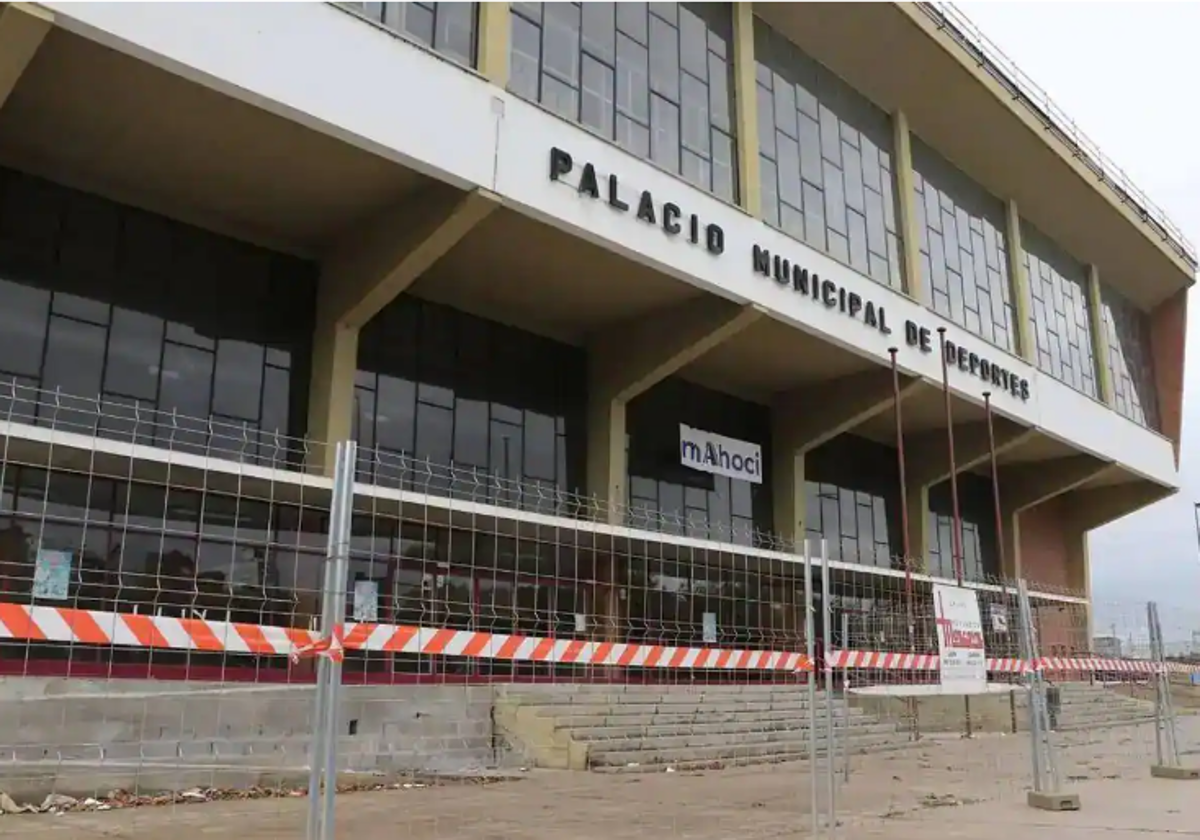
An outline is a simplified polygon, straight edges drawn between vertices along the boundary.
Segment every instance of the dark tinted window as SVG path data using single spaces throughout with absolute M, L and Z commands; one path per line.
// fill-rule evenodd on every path
M 582 489 L 582 421 L 585 408 L 586 368 L 583 350 L 402 294 L 363 328 L 359 344 L 355 437 L 365 448 L 361 469 L 373 480 L 541 510 L 567 513 L 568 496 Z
M 899 476 L 895 449 L 852 435 L 844 434 L 806 454 L 805 462 L 806 515 L 805 520 L 806 537 L 813 540 L 826 539 L 830 559 L 885 568 L 904 567 L 899 560 L 903 543 L 900 524 Z
M 962 535 L 963 569 L 964 581 L 995 582 L 1000 576 L 991 478 L 965 473 L 957 477 Z M 936 577 L 954 579 L 953 505 L 949 480 L 930 487 L 928 519 L 930 558 L 926 572 Z
M 304 436 L 315 281 L 312 265 L 7 170 L 0 170 L 0 193 L 5 211 L 0 221 L 0 408 L 43 423 L 66 423 L 140 441 L 214 448 L 243 457 L 276 457 L 281 436 Z M 13 403 L 13 383 L 29 387 Z

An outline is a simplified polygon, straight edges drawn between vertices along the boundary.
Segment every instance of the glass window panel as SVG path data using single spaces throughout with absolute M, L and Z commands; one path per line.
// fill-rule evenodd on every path
M 475 3 L 440 2 L 435 4 L 436 8 L 434 41 L 433 46 L 436 51 L 448 55 L 466 65 L 473 65 L 475 54 L 474 35 L 477 7 Z
M 1011 290 L 1007 275 L 978 269 L 997 257 L 988 250 L 1004 250 L 1006 222 L 1002 203 L 914 136 L 913 144 L 916 202 L 921 211 L 919 215 L 922 261 L 927 268 L 934 293 L 932 300 L 935 309 L 981 337 L 1009 350 L 1013 349 L 1008 325 Z
M 1090 300 L 1086 290 L 1088 279 L 1087 269 L 1031 225 L 1023 223 L 1021 233 L 1032 301 L 1035 342 L 1039 358 L 1039 367 L 1047 373 L 1089 396 L 1097 396 L 1097 382 L 1091 325 Z
M 416 417 L 416 440 L 414 453 L 417 458 L 438 465 L 449 465 L 452 459 L 453 449 L 453 411 L 423 403 L 418 403 Z
M 487 402 L 463 399 L 459 399 L 456 404 L 454 427 L 454 460 L 458 464 L 487 468 L 488 464 L 488 447 L 489 407 Z
M 780 144 L 778 158 L 780 191 L 774 198 L 776 208 L 764 207 L 764 218 L 794 236 L 802 235 L 808 243 L 873 278 L 889 284 L 899 281 L 898 249 L 895 256 L 887 251 L 887 234 L 898 235 L 894 221 L 881 214 L 883 230 L 877 249 L 858 220 L 848 220 L 847 211 L 867 213 L 867 185 L 876 185 L 881 210 L 884 203 L 883 192 L 892 193 L 891 177 L 884 179 L 880 167 L 880 151 L 889 149 L 893 139 L 887 115 L 761 21 L 756 20 L 755 40 L 760 80 L 771 79 L 774 139 L 762 145 Z M 805 221 L 801 226 L 794 211 L 803 211 Z M 760 111 L 767 100 L 760 92 Z M 863 154 L 871 154 L 871 161 L 863 163 Z M 872 217 L 872 233 L 879 234 Z M 784 212 L 783 203 L 793 208 Z
M 40 374 L 43 346 L 45 341 L 50 297 L 49 292 L 29 286 L 0 279 L 0 372 L 36 377 Z
M 582 45 L 585 52 L 611 66 L 615 60 L 615 4 L 610 2 L 582 2 Z
M 649 108 L 648 71 L 647 66 L 648 56 L 647 49 L 623 34 L 617 34 L 617 104 L 618 110 L 645 125 L 649 118 Z
M 671 24 L 656 16 L 651 16 L 649 20 L 649 32 L 650 36 L 649 49 L 650 87 L 652 91 L 674 102 L 679 101 L 680 71 L 680 62 L 678 32 Z
M 260 428 L 265 432 L 287 435 L 289 427 L 289 375 L 287 371 L 273 367 L 264 367 L 264 374 Z
M 698 4 L 685 8 L 667 3 L 651 15 L 644 3 L 553 4 L 548 10 L 537 4 L 517 4 L 512 7 L 510 90 L 540 103 L 559 115 L 582 122 L 636 155 L 646 158 L 727 200 L 735 197 L 736 181 L 731 148 L 712 149 L 713 129 L 730 138 L 735 129 L 727 46 L 732 30 L 732 7 L 728 4 Z M 687 112 L 674 122 L 664 102 Z M 550 28 L 565 30 L 567 37 L 558 37 Z M 692 156 L 680 154 L 685 147 Z
M 544 47 L 543 60 L 543 71 L 573 87 L 577 87 L 579 82 L 580 38 L 580 11 L 578 6 L 572 3 L 553 2 L 545 5 L 543 28 Z
M 214 357 L 212 353 L 191 347 L 168 343 L 164 348 L 160 385 L 160 409 L 167 412 L 174 411 L 185 417 L 206 418 L 210 415 L 210 399 Z
M 679 138 L 679 112 L 677 106 L 654 94 L 651 98 L 651 157 L 656 163 L 673 172 L 679 171 L 679 155 L 680 151 Z
M 105 391 L 150 400 L 156 398 L 164 328 L 162 319 L 118 307 L 113 310 L 105 374 Z
M 612 139 L 614 132 L 614 80 L 613 69 L 586 55 L 582 59 L 582 101 L 581 122 L 595 129 L 604 136 Z
M 49 391 L 60 390 L 63 394 L 84 397 L 96 397 L 100 396 L 106 335 L 105 328 L 64 318 L 51 317 L 46 349 L 46 358 L 43 376 L 43 388 Z
M 541 35 L 539 28 L 520 15 L 514 14 L 510 17 L 512 22 L 509 88 L 516 94 L 534 101 L 538 100 L 540 87 Z M 540 4 L 522 4 L 527 5 L 542 5 Z
M 384 450 L 413 452 L 416 421 L 416 384 L 408 380 L 381 375 L 378 380 L 375 423 L 376 445 Z
M 704 83 L 684 73 L 681 86 L 682 97 L 681 102 L 682 113 L 681 118 L 681 137 L 684 147 L 701 156 L 708 156 L 710 152 L 710 123 L 708 95 L 707 89 Z
M 217 413 L 253 421 L 259 418 L 265 350 L 259 345 L 231 340 L 223 340 L 218 344 L 214 385 L 213 410 Z
M 647 41 L 648 23 L 647 4 L 638 2 L 622 2 L 616 4 L 616 22 L 618 30 L 625 35 L 639 43 L 645 45 Z

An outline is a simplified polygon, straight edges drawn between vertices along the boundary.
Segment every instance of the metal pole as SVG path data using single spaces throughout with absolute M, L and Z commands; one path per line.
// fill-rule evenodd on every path
M 1033 778 L 1033 791 L 1042 792 L 1045 787 L 1043 774 L 1042 751 L 1042 710 L 1040 704 L 1039 682 L 1040 668 L 1027 589 L 1023 579 L 1018 579 L 1018 590 L 1020 633 L 1023 658 L 1027 667 L 1026 678 L 1029 696 L 1030 733 L 1032 745 L 1031 757 Z
M 906 463 L 904 441 L 902 407 L 897 356 L 899 348 L 893 347 L 888 350 L 891 360 L 894 409 L 894 416 L 900 492 L 899 496 L 902 534 L 902 547 L 905 575 L 906 608 L 910 650 L 915 652 L 915 627 L 913 595 L 912 565 L 907 497 Z
M 824 639 L 825 657 L 826 725 L 827 783 L 829 810 L 829 823 L 831 834 L 837 825 L 837 814 L 835 780 L 835 761 L 836 751 L 833 686 L 833 670 L 829 663 L 831 626 L 830 580 L 827 540 L 821 539 L 822 601 L 822 631 Z
M 1193 505 L 1195 525 L 1197 537 L 1198 548 L 1200 548 L 1200 502 L 1198 502 Z
M 1160 667 L 1161 659 L 1159 641 L 1156 634 L 1155 607 L 1154 602 L 1147 602 L 1148 631 L 1150 646 L 1150 658 L 1155 671 L 1154 679 L 1155 685 L 1155 732 L 1156 762 L 1158 766 L 1164 766 L 1164 747 L 1163 742 L 1165 718 L 1164 712 L 1163 683 Z
M 945 327 L 938 328 L 942 369 L 944 401 L 948 443 L 953 525 L 952 531 L 953 547 L 953 561 L 956 583 L 961 586 L 963 579 L 963 569 L 961 520 L 959 504 L 952 407 L 952 397 L 949 389 L 948 366 L 946 351 Z
M 846 714 L 843 721 L 842 740 L 843 778 L 846 783 L 850 782 L 849 715 L 850 673 L 846 671 L 843 678 L 843 694 L 846 705 Z M 853 649 L 850 640 L 850 613 L 844 611 L 841 617 L 842 639 L 841 648 L 846 649 Z
M 334 479 L 334 493 L 340 497 L 339 518 L 331 523 L 330 545 L 335 587 L 332 594 L 332 614 L 334 623 L 330 633 L 339 633 L 345 621 L 347 580 L 349 569 L 349 549 L 352 518 L 354 484 L 355 442 L 340 444 Z M 329 657 L 328 666 L 329 681 L 324 726 L 327 743 L 324 756 L 325 764 L 325 781 L 321 840 L 334 840 L 335 799 L 337 787 L 338 729 L 342 667 L 340 658 Z
M 811 569 L 810 542 L 806 539 L 804 543 L 804 583 L 806 655 L 811 666 L 808 682 L 809 726 L 808 734 L 810 769 L 811 824 L 812 836 L 816 837 L 820 827 L 820 817 L 818 808 L 819 792 L 817 772 L 817 680 L 819 675 L 816 670 L 815 649 L 815 627 Z
M 330 666 L 329 657 L 321 656 L 317 660 L 316 690 L 312 722 L 313 736 L 310 751 L 310 767 L 306 832 L 306 840 L 320 840 L 322 828 L 322 774 L 325 768 L 328 737 L 326 732 L 327 710 L 332 703 L 329 696 Z M 342 467 L 344 455 L 342 443 L 337 443 L 335 451 L 335 477 L 331 497 L 329 526 L 321 602 L 321 622 L 319 631 L 322 638 L 330 638 L 335 625 L 335 602 L 337 593 L 341 588 L 337 582 L 335 556 L 341 518 L 341 509 L 344 499 L 338 489 L 337 476 Z

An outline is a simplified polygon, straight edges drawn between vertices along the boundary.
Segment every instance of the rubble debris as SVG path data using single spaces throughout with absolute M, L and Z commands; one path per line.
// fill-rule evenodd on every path
M 253 786 L 246 788 L 213 788 L 197 787 L 179 791 L 145 794 L 119 789 L 113 790 L 101 797 L 87 797 L 82 799 L 55 793 L 48 794 L 40 805 L 19 803 L 4 791 L 0 791 L 0 816 L 27 814 L 41 814 L 58 815 L 71 812 L 98 812 L 135 808 L 195 804 L 216 801 L 250 800 L 280 798 L 302 798 L 307 796 L 307 789 L 291 786 Z M 397 790 L 418 790 L 433 787 L 460 784 L 487 785 L 516 780 L 514 777 L 494 776 L 442 777 L 434 776 L 407 777 L 403 780 L 370 774 L 361 779 L 339 781 L 336 792 L 343 794 Z

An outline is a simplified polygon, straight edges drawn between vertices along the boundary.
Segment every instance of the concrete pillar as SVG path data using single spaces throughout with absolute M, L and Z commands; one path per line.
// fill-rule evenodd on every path
M 618 325 L 588 339 L 589 372 L 587 431 L 587 490 L 604 511 L 602 519 L 613 524 L 623 524 L 627 498 L 627 453 L 625 415 L 628 402 L 757 321 L 763 314 L 761 310 L 705 295 L 673 308 Z
M 353 417 L 353 393 L 359 331 L 373 316 L 405 290 L 499 205 L 497 196 L 479 189 L 466 194 L 442 184 L 421 190 L 341 239 L 323 259 L 319 284 L 308 424 L 313 447 L 309 453 L 309 468 L 327 474 L 332 470 L 333 445 L 350 437 Z
M 910 129 L 906 113 L 898 110 L 892 114 L 893 140 L 893 169 L 895 181 L 898 221 L 900 228 L 902 270 L 905 294 L 922 303 L 929 303 L 925 285 L 928 279 L 922 276 L 920 268 L 920 232 L 918 224 Z
M 762 218 L 761 198 L 762 194 L 760 169 L 754 24 L 753 5 L 749 2 L 734 2 L 733 7 L 733 28 L 734 92 L 738 170 L 738 198 L 740 206 L 753 217 Z
M 911 549 L 922 570 L 927 567 L 930 547 L 928 530 L 929 512 L 929 488 L 949 478 L 951 474 L 949 449 L 945 430 L 939 430 L 906 437 L 906 494 L 909 513 L 909 540 Z M 955 469 L 961 474 L 990 460 L 990 449 L 986 422 L 957 425 L 954 430 L 955 444 Z M 995 450 L 999 454 L 1032 438 L 1037 433 L 1000 418 L 994 418 Z
M 1016 200 L 1009 199 L 1006 204 L 1006 249 L 1008 256 L 1008 277 L 1013 298 L 1016 322 L 1016 349 L 1019 356 L 1030 363 L 1036 365 L 1037 351 L 1033 330 L 1032 311 L 1032 299 L 1029 282 L 1025 266 L 1019 210 Z
M 1087 455 L 1073 455 L 1046 461 L 1030 461 L 1001 467 L 998 484 L 1002 511 L 1003 531 L 999 536 L 1003 544 L 1007 568 L 1001 571 L 1007 577 L 1014 578 L 1022 576 L 1020 529 L 1020 514 L 1071 492 L 1111 470 L 1109 463 Z
M 1158 431 L 1173 442 L 1177 467 L 1179 462 L 1182 422 L 1182 410 L 1184 387 L 1184 364 L 1187 332 L 1188 290 L 1183 289 L 1159 305 L 1150 314 L 1150 348 L 1154 371 L 1155 391 L 1158 399 L 1159 427 Z
M 1089 317 L 1093 354 L 1096 368 L 1097 396 L 1102 402 L 1111 407 L 1115 405 L 1115 396 L 1110 365 L 1110 350 L 1107 331 L 1104 324 L 1103 311 L 1103 300 L 1098 267 L 1093 264 L 1088 266 L 1088 281 L 1087 290 L 1089 305 Z
M 894 389 L 891 370 L 876 369 L 800 388 L 777 396 L 772 407 L 772 492 L 774 507 L 774 530 L 784 541 L 794 543 L 803 539 L 805 531 L 806 497 L 805 457 L 807 452 L 894 406 Z M 908 377 L 901 377 L 901 400 L 918 386 L 918 382 Z
M 0 108 L 4 104 L 54 24 L 54 17 L 52 13 L 38 6 L 26 3 L 9 3 L 0 8 Z
M 491 82 L 502 89 L 507 86 L 509 75 L 510 42 L 511 36 L 510 2 L 479 2 L 478 7 L 478 21 L 476 69 Z
M 1088 599 L 1087 631 L 1089 644 L 1094 635 L 1094 615 L 1091 605 L 1089 537 L 1091 531 L 1166 498 L 1178 492 L 1149 481 L 1139 479 L 1123 483 L 1079 488 L 1062 497 L 1061 511 L 1067 542 L 1068 579 L 1072 587 L 1085 594 Z M 1112 467 L 1114 474 L 1120 468 Z

